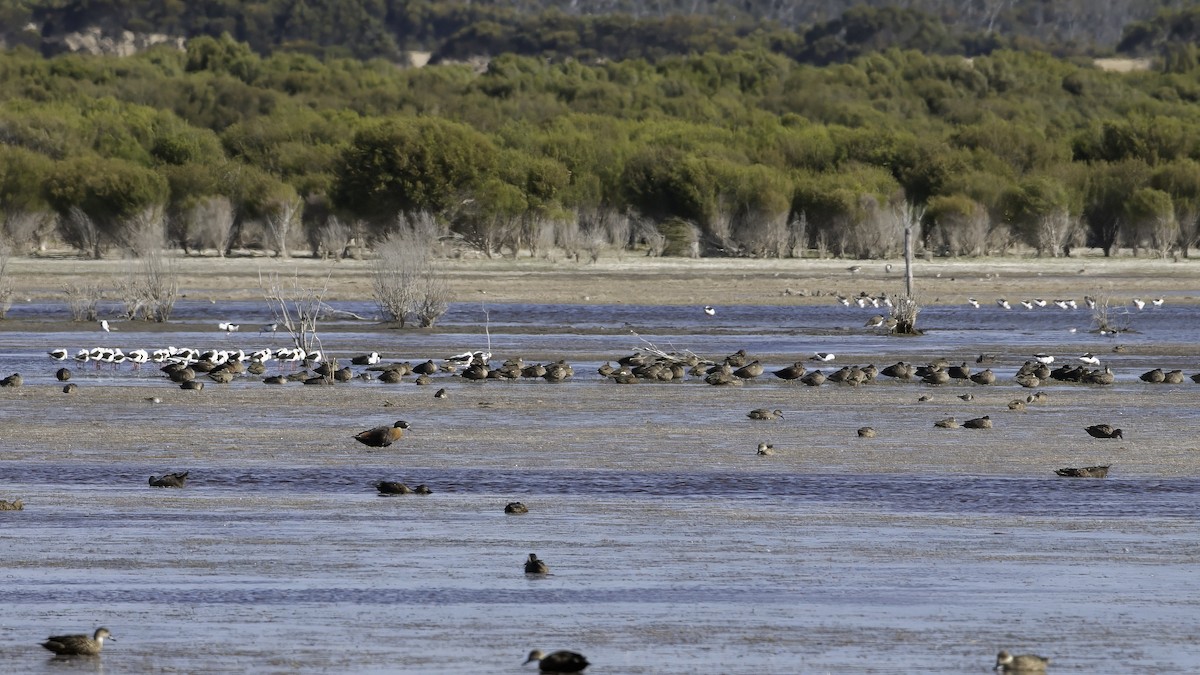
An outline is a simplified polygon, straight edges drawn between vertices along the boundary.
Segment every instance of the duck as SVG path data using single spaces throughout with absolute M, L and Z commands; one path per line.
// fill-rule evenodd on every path
M 875 438 L 877 434 L 875 430 L 871 427 L 862 427 L 857 430 L 858 437 L 865 438 Z
M 78 386 L 74 383 L 69 383 L 63 386 L 62 392 L 68 394 L 73 394 L 78 390 Z
M 776 377 L 786 380 L 793 380 L 801 378 L 806 374 L 807 370 L 806 366 L 801 362 L 796 362 L 791 365 L 773 372 Z
M 989 368 L 975 373 L 972 373 L 969 378 L 973 383 L 981 385 L 990 385 L 995 383 L 996 377 L 993 371 Z
M 1086 432 L 1091 436 L 1095 438 L 1102 439 L 1123 438 L 1123 434 L 1121 429 L 1115 428 L 1108 424 L 1096 424 L 1085 428 Z
M 800 381 L 807 386 L 815 387 L 819 386 L 825 382 L 826 377 L 821 370 L 817 370 L 810 372 L 800 378 Z
M 1023 655 L 1013 655 L 1003 650 L 998 653 L 994 670 L 1001 670 L 1007 673 L 1024 673 L 1045 672 L 1050 659 L 1036 655 L 1029 654 Z
M 1008 403 L 1008 409 L 1012 411 L 1016 411 L 1018 412 L 1026 410 L 1026 401 L 1019 399 L 1014 399 Z
M 200 381 L 196 380 L 188 380 L 180 383 L 180 388 L 184 390 L 202 390 L 204 387 L 204 383 Z
M 0 499 L 0 511 L 20 511 L 24 509 L 23 500 L 19 498 L 11 501 Z
M 536 553 L 530 553 L 528 559 L 525 563 L 524 568 L 526 574 L 549 574 L 549 569 L 545 562 L 539 559 Z
M 61 382 L 65 382 L 70 380 L 72 376 L 72 372 L 67 368 L 64 367 L 57 370 L 55 374 L 57 380 Z
M 976 429 L 991 429 L 993 426 L 990 416 L 985 416 L 968 420 L 962 423 L 963 428 Z
M 41 645 L 46 649 L 62 656 L 92 656 L 100 654 L 105 639 L 116 641 L 107 628 L 99 627 L 90 638 L 86 635 L 69 635 L 51 636 Z
M 764 368 L 758 360 L 754 360 L 741 367 L 737 368 L 733 373 L 734 376 L 744 379 L 753 379 L 763 374 Z
M 582 672 L 589 664 L 586 658 L 579 653 L 563 650 L 555 651 L 547 654 L 535 649 L 530 652 L 524 664 L 532 662 L 537 662 L 540 671 L 550 673 L 575 673 Z
M 1146 372 L 1139 376 L 1140 380 L 1150 383 L 1163 383 L 1165 379 L 1165 372 L 1160 368 L 1156 368 Z
M 374 484 L 379 493 L 383 495 L 408 494 L 415 492 L 404 483 L 393 481 L 379 481 Z
M 4 387 L 19 388 L 23 383 L 23 377 L 18 373 L 13 373 L 13 374 L 2 379 L 0 379 L 0 387 Z
M 948 417 L 934 423 L 935 428 L 955 429 L 959 428 L 959 424 L 954 417 Z
M 504 513 L 514 515 L 528 514 L 528 507 L 521 502 L 517 501 L 515 502 L 509 502 L 504 509 Z
M 770 420 L 783 419 L 784 416 L 782 410 L 777 409 L 773 410 L 765 408 L 758 408 L 750 411 L 747 415 L 750 419 L 759 420 Z
M 372 447 L 387 447 L 402 437 L 405 430 L 410 428 L 406 421 L 401 420 L 396 422 L 391 426 L 382 426 L 363 431 L 354 435 L 354 439 L 363 444 Z
M 148 481 L 150 487 L 171 488 L 184 488 L 189 472 L 184 470 L 184 472 L 170 473 L 159 476 L 151 476 Z
M 436 399 L 444 399 L 448 398 L 448 394 L 445 388 L 440 388 L 435 392 L 434 397 Z
M 775 454 L 775 450 L 773 444 L 768 443 L 764 442 L 760 442 L 758 445 L 756 454 L 764 456 L 769 456 Z
M 1100 465 L 1077 468 L 1066 468 L 1058 469 L 1054 472 L 1059 476 L 1068 477 L 1099 478 L 1105 478 L 1111 465 Z
M 431 488 L 424 484 L 419 484 L 413 488 L 413 493 L 421 495 L 428 495 L 433 493 Z

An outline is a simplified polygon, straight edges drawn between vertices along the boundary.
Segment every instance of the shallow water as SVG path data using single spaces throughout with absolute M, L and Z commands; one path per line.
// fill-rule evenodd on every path
M 116 339 L 93 330 L 0 333 L 0 372 L 22 371 L 27 385 L 0 393 L 0 498 L 24 497 L 25 511 L 0 513 L 0 672 L 520 673 L 527 650 L 569 648 L 587 654 L 591 673 L 987 672 L 1000 648 L 1053 656 L 1055 672 L 1187 673 L 1200 669 L 1193 627 L 1200 600 L 1200 447 L 1200 385 L 1150 386 L 1135 377 L 1153 364 L 1197 370 L 1190 330 L 1200 323 L 1200 307 L 1169 305 L 1137 316 L 1127 354 L 1111 354 L 1112 340 L 1087 332 L 1086 314 L 933 308 L 921 315 L 929 336 L 906 340 L 876 335 L 860 326 L 874 310 L 830 308 L 722 308 L 711 318 L 692 308 L 499 306 L 488 310 L 493 353 L 569 359 L 577 374 L 568 382 L 470 383 L 442 375 L 451 398 L 434 402 L 431 387 L 360 382 L 334 387 L 267 387 L 253 380 L 181 393 L 153 370 L 72 365 L 80 392 L 60 394 L 46 346 L 84 347 L 102 337 L 129 349 L 171 342 L 203 348 L 271 344 L 272 336 L 183 330 L 164 334 L 123 325 Z M 863 362 L 1000 352 L 1001 385 L 934 388 L 893 382 L 812 389 L 766 377 L 737 388 L 711 388 L 697 381 L 619 387 L 594 376 L 595 366 L 645 344 L 638 338 L 716 358 L 742 347 L 781 366 L 821 349 Z M 440 333 L 384 332 L 341 322 L 324 337 L 326 351 L 343 355 L 377 348 L 388 358 L 419 360 L 486 346 L 478 307 L 458 306 Z M 1028 354 L 1047 349 L 1067 360 L 1086 350 L 1111 358 L 1121 380 L 1110 389 L 1048 383 L 1049 403 L 1015 415 L 1003 404 L 1028 393 L 1009 379 Z M 51 633 L 91 631 L 102 624 L 118 637 L 100 659 L 56 661 L 37 644 Z M 369 452 L 349 439 L 354 431 L 398 418 L 413 423 L 409 435 L 392 448 Z M 249 307 L 180 306 L 180 321 L 266 320 Z M 991 413 L 998 425 L 989 432 L 933 430 L 931 420 Z M 429 484 L 435 494 L 379 497 L 371 484 L 380 479 Z M 1105 480 L 1057 479 L 1054 467 L 1113 463 Z M 1126 427 L 1126 441 L 1094 441 L 1080 427 L 1104 419 Z M 146 476 L 187 469 L 192 476 L 183 490 L 148 488 Z M 520 567 L 530 551 L 549 562 L 551 576 L 526 578 Z M 785 408 L 785 420 L 763 424 L 744 417 L 754 407 Z M 529 505 L 529 515 L 506 516 L 502 506 L 515 499 Z M 777 456 L 755 456 L 758 440 L 773 441 Z M 880 438 L 857 439 L 854 428 L 876 425 Z

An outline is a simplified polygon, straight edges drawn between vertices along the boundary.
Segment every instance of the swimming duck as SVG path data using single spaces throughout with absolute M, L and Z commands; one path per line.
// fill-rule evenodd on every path
M 520 502 L 509 502 L 505 507 L 504 512 L 507 514 L 512 514 L 516 515 L 527 514 L 528 510 L 527 506 Z
M 784 416 L 782 411 L 778 409 L 773 410 L 764 408 L 751 410 L 747 415 L 748 417 L 755 420 L 770 420 L 783 419 Z
M 1066 468 L 1058 469 L 1054 472 L 1059 476 L 1070 477 L 1099 478 L 1106 478 L 1110 465 L 1100 465 L 1098 466 L 1093 466 L 1077 468 Z
M 545 655 L 541 650 L 532 650 L 524 663 L 537 662 L 540 671 L 550 673 L 576 673 L 581 672 L 590 664 L 583 655 L 574 652 L 562 650 L 553 652 Z
M 85 635 L 70 635 L 52 636 L 42 643 L 42 646 L 58 655 L 80 655 L 87 656 L 98 655 L 101 651 L 105 639 L 116 641 L 107 628 L 102 627 L 97 629 L 92 637 Z
M 769 456 L 774 454 L 775 452 L 773 444 L 766 443 L 761 441 L 758 445 L 757 452 L 758 455 Z
M 526 574 L 549 574 L 549 569 L 545 562 L 539 559 L 536 553 L 530 553 L 528 559 L 525 563 L 524 568 Z
M 408 494 L 414 491 L 404 483 L 393 481 L 380 481 L 374 484 L 380 494 L 388 495 L 399 494 Z
M 182 472 L 165 474 L 161 476 L 151 476 L 149 479 L 149 486 L 153 487 L 174 488 L 184 488 L 189 472 L 186 471 Z
M 857 436 L 864 438 L 875 438 L 877 434 L 875 430 L 871 427 L 862 427 L 857 430 Z
M 23 500 L 19 498 L 12 501 L 0 500 L 0 511 L 19 511 L 24 509 Z
M 402 438 L 404 430 L 408 429 L 410 425 L 405 421 L 401 420 L 396 422 L 391 426 L 382 426 L 363 431 L 354 435 L 354 439 L 363 444 L 372 447 L 388 447 L 394 442 Z
M 1007 673 L 1026 673 L 1045 672 L 1050 659 L 1035 655 L 1013 655 L 1003 650 L 998 653 L 994 670 L 1001 670 Z

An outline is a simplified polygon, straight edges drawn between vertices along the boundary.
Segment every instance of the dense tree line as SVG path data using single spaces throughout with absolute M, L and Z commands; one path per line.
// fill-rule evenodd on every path
M 263 56 L 283 49 L 330 57 L 400 59 L 407 50 L 431 51 L 439 61 L 506 53 L 587 59 L 655 58 L 716 50 L 767 49 L 810 64 L 844 62 L 862 54 L 887 48 L 916 49 L 930 53 L 978 55 L 1000 48 L 1043 48 L 1060 55 L 1103 53 L 1121 41 L 1127 50 L 1144 50 L 1161 41 L 1174 42 L 1189 30 L 1180 15 L 1195 11 L 1196 0 L 1107 0 L 905 0 L 746 0 L 737 4 L 712 0 L 426 0 L 195 0 L 187 3 L 170 0 L 63 2 L 59 0 L 0 0 L 0 41 L 9 46 L 23 45 L 49 54 L 66 49 L 65 35 L 96 28 L 108 35 L 161 33 L 185 38 L 230 35 Z M 1122 35 L 1128 25 L 1136 30 Z
M 249 245 L 286 255 L 296 247 L 334 256 L 385 239 L 403 222 L 438 222 L 443 236 L 492 255 L 539 254 L 554 248 L 584 259 L 603 249 L 639 248 L 656 254 L 790 256 L 807 252 L 862 257 L 897 254 L 906 214 L 924 208 L 923 247 L 941 255 L 978 255 L 1023 245 L 1056 256 L 1075 246 L 1130 247 L 1164 256 L 1196 245 L 1200 195 L 1200 74 L 1196 71 L 1114 73 L 1037 52 L 998 51 L 972 59 L 892 49 L 858 56 L 848 63 L 817 67 L 762 49 L 594 63 L 505 55 L 492 59 L 481 73 L 466 64 L 401 69 L 384 60 L 324 59 L 287 51 L 262 57 L 246 44 L 226 36 L 193 38 L 183 52 L 163 45 L 126 58 L 65 54 L 49 58 L 21 48 L 0 54 L 0 211 L 7 240 L 26 251 L 57 238 L 92 256 L 117 248 L 137 253 L 167 241 L 186 250 L 220 254 Z

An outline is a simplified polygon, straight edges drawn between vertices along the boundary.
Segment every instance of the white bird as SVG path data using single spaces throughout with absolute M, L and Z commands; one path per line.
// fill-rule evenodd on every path
M 239 331 L 240 325 L 229 322 L 221 322 L 217 324 L 219 329 L 228 333 Z
M 100 325 L 102 330 L 106 332 L 111 332 L 117 329 L 112 328 L 107 320 L 100 320 Z
M 80 349 L 74 357 L 74 360 L 78 362 L 85 363 L 90 360 L 90 351 L 86 349 Z
M 1055 360 L 1054 356 L 1047 354 L 1043 353 L 1039 353 L 1034 355 L 1035 360 L 1036 360 L 1040 363 L 1048 365 L 1053 363 Z
M 1033 304 L 1043 309 L 1048 304 L 1046 300 L 1039 298 L 1033 299 Z
M 827 353 L 817 352 L 809 359 L 814 360 L 825 362 L 831 361 L 835 359 L 835 355 L 831 353 Z
M 1152 305 L 1156 307 L 1160 307 L 1165 303 L 1165 298 L 1161 297 L 1152 300 Z
M 1100 359 L 1089 352 L 1079 357 L 1080 361 L 1089 365 L 1098 366 L 1100 363 Z
M 1139 298 L 1132 298 L 1132 302 L 1138 310 L 1142 310 L 1146 304 L 1145 301 Z
M 996 300 L 997 305 L 1002 308 L 1007 310 L 1011 310 L 1011 305 L 1005 298 L 1000 298 Z
M 978 309 L 980 306 L 980 304 L 976 298 L 972 297 L 967 299 L 967 302 L 974 308 Z
M 1054 301 L 1054 304 L 1059 308 L 1064 310 L 1069 309 L 1069 305 L 1067 301 L 1059 299 Z
M 844 306 L 849 307 L 852 301 L 848 298 L 840 295 L 837 298 L 838 303 Z
M 50 357 L 56 360 L 65 360 L 68 355 L 68 351 L 63 348 L 58 348 L 48 352 Z
M 1096 305 L 1096 299 L 1090 296 L 1085 296 L 1084 299 L 1085 303 L 1089 309 L 1095 309 Z
M 716 312 L 715 307 L 705 305 L 703 309 L 704 313 L 709 316 L 714 316 Z
M 1031 301 L 1021 300 L 1020 303 L 1025 309 L 1031 309 L 1033 308 L 1033 304 Z
M 1066 301 L 1066 303 L 1070 309 L 1074 310 L 1078 308 L 1077 302 L 1073 299 L 1070 299 Z
M 265 325 L 260 328 L 259 333 L 270 332 L 268 333 L 273 333 L 277 332 L 278 328 L 278 323 L 271 323 Z
M 467 363 L 477 361 L 485 363 L 491 360 L 492 353 L 484 351 L 469 351 L 449 357 L 443 360 L 448 362 Z

